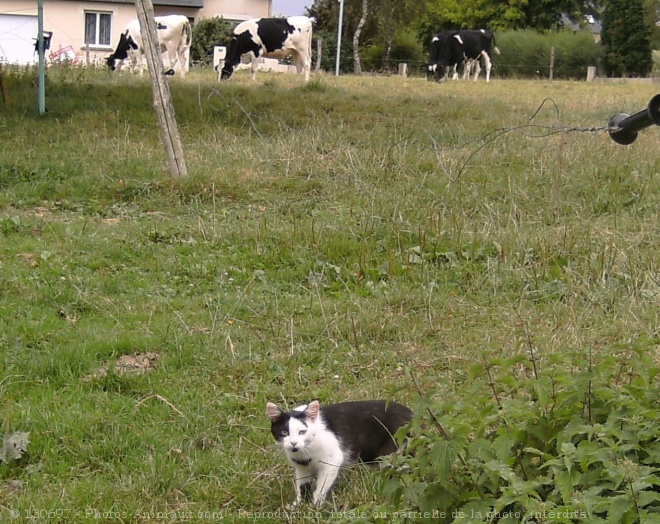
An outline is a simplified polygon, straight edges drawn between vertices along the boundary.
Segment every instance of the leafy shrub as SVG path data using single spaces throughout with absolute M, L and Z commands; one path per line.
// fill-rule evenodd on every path
M 496 43 L 502 54 L 493 56 L 496 74 L 501 77 L 533 77 L 538 76 L 546 78 L 550 75 L 551 49 L 555 47 L 553 78 L 586 78 L 587 67 L 597 65 L 601 52 L 601 48 L 590 33 L 586 31 L 574 32 L 567 30 L 544 34 L 533 31 L 509 31 L 496 33 Z
M 232 26 L 227 21 L 220 17 L 213 17 L 199 20 L 194 24 L 192 33 L 191 56 L 192 62 L 208 65 L 212 63 L 214 46 L 222 45 L 227 46 L 231 39 Z
M 408 30 L 397 31 L 392 42 L 392 48 L 390 53 L 389 64 L 385 64 L 385 56 L 386 50 L 385 45 L 379 44 L 370 46 L 360 52 L 361 58 L 363 62 L 363 68 L 368 71 L 379 71 L 385 69 L 397 70 L 398 64 L 405 62 L 416 66 L 423 61 L 423 50 L 414 33 Z
M 315 68 L 317 61 L 317 44 L 318 40 L 322 41 L 321 69 L 330 72 L 334 72 L 336 67 L 337 41 L 337 34 L 330 31 L 325 31 L 321 30 L 314 33 L 312 49 L 312 63 Z M 340 66 L 340 73 L 352 72 L 354 67 L 354 62 L 352 40 L 350 36 L 344 35 L 341 43 Z
M 659 341 L 647 340 L 630 347 L 616 346 L 597 359 L 585 353 L 555 354 L 540 359 L 530 350 L 530 356 L 519 355 L 509 358 L 486 358 L 470 370 L 461 392 L 448 401 L 424 400 L 412 424 L 413 438 L 408 441 L 407 453 L 391 456 L 385 469 L 383 489 L 391 507 L 399 508 L 398 515 L 416 515 L 415 522 L 604 522 L 613 523 L 660 522 L 660 443 L 658 439 L 658 419 L 660 415 L 660 369 L 649 356 Z M 397 522 L 395 513 L 387 517 Z
M 385 53 L 385 46 L 381 44 L 376 44 L 367 47 L 360 52 L 362 62 L 362 66 L 365 71 L 378 71 L 382 68 L 383 60 Z

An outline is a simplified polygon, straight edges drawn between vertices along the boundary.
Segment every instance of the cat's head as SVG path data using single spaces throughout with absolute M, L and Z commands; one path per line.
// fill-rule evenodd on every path
M 301 406 L 291 411 L 287 412 L 283 411 L 276 405 L 272 403 L 267 403 L 267 415 L 271 422 L 271 432 L 274 437 L 286 451 L 294 453 L 302 451 L 313 441 L 316 435 L 318 418 L 320 406 L 318 401 L 314 401 L 305 406 Z

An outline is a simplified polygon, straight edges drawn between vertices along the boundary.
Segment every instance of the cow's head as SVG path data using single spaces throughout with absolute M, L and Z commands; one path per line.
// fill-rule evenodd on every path
M 427 68 L 426 72 L 427 80 L 433 80 L 435 76 L 436 68 L 437 70 L 437 64 L 427 64 Z
M 440 64 L 432 64 L 434 65 L 429 65 L 427 73 L 427 80 L 432 80 L 440 83 L 447 73 L 448 67 L 444 65 Z
M 223 80 L 228 80 L 232 75 L 235 68 L 234 66 L 229 64 L 225 61 L 221 61 L 221 63 L 219 63 L 218 68 L 220 71 L 220 79 Z
M 121 35 L 117 47 L 113 53 L 106 59 L 106 63 L 109 69 L 113 72 L 116 68 L 116 62 L 128 58 L 129 51 L 137 51 L 138 46 L 130 35 L 128 29 L 123 33 Z
M 237 26 L 228 47 L 224 63 L 221 62 L 218 67 L 220 71 L 220 80 L 227 80 L 231 77 L 235 69 L 240 62 L 243 55 L 251 53 L 256 57 L 262 56 L 262 49 L 260 43 L 260 39 L 257 33 L 259 27 L 251 21 L 241 23 Z

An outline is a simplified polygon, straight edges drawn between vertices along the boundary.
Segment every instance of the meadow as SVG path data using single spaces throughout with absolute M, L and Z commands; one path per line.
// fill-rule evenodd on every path
M 294 522 L 350 519 L 350 510 L 366 503 L 383 504 L 378 473 L 363 467 L 347 469 L 324 511 L 284 517 L 281 509 L 294 498 L 291 470 L 270 434 L 264 407 L 269 400 L 290 408 L 318 397 L 324 403 L 371 398 L 395 399 L 415 407 L 430 399 L 461 399 L 468 369 L 486 354 L 506 357 L 527 352 L 532 344 L 540 358 L 567 351 L 601 352 L 645 338 L 656 361 L 660 334 L 660 128 L 647 128 L 631 146 L 617 145 L 603 129 L 614 114 L 641 111 L 658 91 L 657 84 L 514 80 L 433 83 L 421 78 L 316 76 L 307 86 L 294 76 L 239 74 L 221 86 L 209 71 L 169 80 L 190 176 L 173 179 L 161 144 L 148 81 L 67 68 L 48 71 L 46 116 L 38 116 L 35 74 L 4 69 L 4 104 L 0 105 L 0 416 L 3 436 L 30 433 L 24 454 L 0 462 L 0 519 L 4 522 Z

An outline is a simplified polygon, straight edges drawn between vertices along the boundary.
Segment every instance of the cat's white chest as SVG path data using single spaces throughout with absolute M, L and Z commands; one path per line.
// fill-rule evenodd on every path
M 347 462 L 349 458 L 335 435 L 321 424 L 318 424 L 311 436 L 311 440 L 306 443 L 304 447 L 298 448 L 294 452 L 291 448 L 287 449 L 287 455 L 294 465 L 306 466 L 310 468 L 314 471 L 328 467 L 340 468 Z

